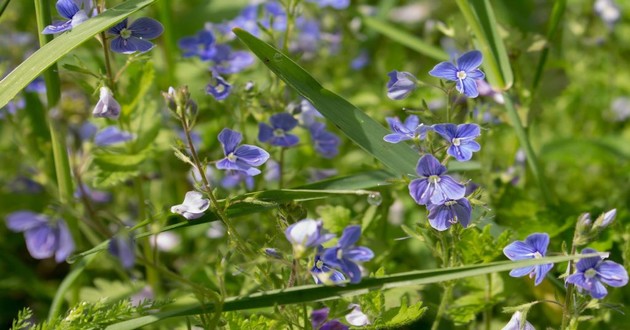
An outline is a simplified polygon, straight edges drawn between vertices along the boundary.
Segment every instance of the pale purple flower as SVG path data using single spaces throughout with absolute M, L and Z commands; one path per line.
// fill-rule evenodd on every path
M 173 213 L 177 213 L 183 216 L 188 220 L 196 219 L 204 215 L 204 212 L 208 209 L 210 205 L 210 200 L 203 198 L 203 194 L 196 191 L 190 191 L 186 193 L 185 198 L 182 204 L 176 205 L 172 207 L 170 211 Z
M 393 133 L 384 136 L 383 140 L 390 143 L 398 143 L 402 141 L 417 139 L 421 140 L 425 138 L 428 131 L 432 130 L 432 128 L 421 123 L 420 122 L 418 116 L 414 115 L 410 115 L 405 120 L 403 124 L 398 117 L 387 117 L 386 119 L 389 125 L 390 129 Z
M 237 170 L 228 170 L 225 175 L 221 182 L 221 186 L 226 189 L 230 189 L 234 188 L 238 186 L 242 183 L 244 183 L 247 190 L 252 190 L 254 186 L 254 178 L 245 172 Z
M 617 3 L 613 0 L 596 0 L 593 7 L 596 14 L 606 23 L 608 27 L 612 29 L 616 23 L 620 20 L 622 12 L 621 12 L 620 8 Z
M 322 123 L 316 122 L 309 127 L 309 131 L 316 151 L 325 158 L 332 158 L 336 156 L 339 151 L 338 149 L 340 141 L 339 137 L 332 133 L 326 130 L 326 125 Z
M 109 33 L 115 36 L 111 41 L 110 47 L 113 52 L 128 54 L 138 52 L 142 53 L 151 50 L 155 45 L 148 40 L 156 38 L 161 35 L 164 29 L 161 23 L 152 18 L 144 17 L 136 20 L 129 25 L 127 17 L 124 20 L 108 30 Z
M 434 130 L 450 143 L 447 153 L 454 157 L 459 161 L 469 161 L 472 157 L 472 153 L 480 150 L 480 145 L 475 140 L 480 134 L 480 127 L 476 124 L 462 124 L 458 125 L 452 124 L 437 124 L 432 126 Z
M 65 222 L 61 219 L 53 220 L 45 215 L 27 211 L 18 211 L 8 215 L 6 219 L 7 227 L 14 232 L 23 232 L 28 251 L 33 258 L 38 259 L 46 259 L 54 256 L 57 263 L 59 263 L 67 259 L 75 249 L 73 238 Z
M 510 244 L 503 249 L 504 254 L 511 260 L 516 261 L 530 259 L 538 259 L 546 256 L 547 249 L 549 242 L 549 235 L 545 233 L 535 233 L 530 235 L 523 241 L 516 241 Z M 513 277 L 519 277 L 527 275 L 531 277 L 535 277 L 535 285 L 539 285 L 543 280 L 546 275 L 552 268 L 553 263 L 539 265 L 529 266 L 514 269 L 508 274 Z
M 134 267 L 135 261 L 135 241 L 134 236 L 128 232 L 124 232 L 111 238 L 108 244 L 108 252 L 117 258 L 125 269 L 130 269 Z
M 90 189 L 86 184 L 82 184 L 82 186 L 77 188 L 74 193 L 74 198 L 82 198 L 84 191 L 88 198 L 92 201 L 96 203 L 107 203 L 111 201 L 112 197 L 111 193 L 103 191 L 95 190 Z
M 251 176 L 257 175 L 261 173 L 261 171 L 254 167 L 264 164 L 269 158 L 269 153 L 259 147 L 251 145 L 239 145 L 242 139 L 242 135 L 239 133 L 230 129 L 225 128 L 220 133 L 218 138 L 221 143 L 224 152 L 225 158 L 217 162 L 215 166 L 219 169 L 234 170 L 242 171 Z
M 206 87 L 206 93 L 212 95 L 216 100 L 220 101 L 226 99 L 230 94 L 232 89 L 230 84 L 222 77 L 212 70 L 212 78 L 210 83 Z
M 94 117 L 101 117 L 113 119 L 118 119 L 121 111 L 121 107 L 119 103 L 115 100 L 111 91 L 108 87 L 101 87 L 100 92 L 100 96 L 98 101 L 93 111 Z
M 465 53 L 457 59 L 455 63 L 447 62 L 442 62 L 436 65 L 429 73 L 432 76 L 456 82 L 456 89 L 461 93 L 466 95 L 467 97 L 474 98 L 479 95 L 476 80 L 483 79 L 485 76 L 483 72 L 477 68 L 482 64 L 483 56 L 480 51 L 474 50 Z
M 50 25 L 47 26 L 42 32 L 42 34 L 55 34 L 70 30 L 88 19 L 86 12 L 87 8 L 81 8 L 82 1 L 68 0 L 58 0 L 56 3 L 56 8 L 60 16 L 64 17 L 66 21 L 55 21 Z
M 350 278 L 350 283 L 360 283 L 362 276 L 361 270 L 357 263 L 371 260 L 374 256 L 374 253 L 369 248 L 360 246 L 355 246 L 355 243 L 359 240 L 361 233 L 361 227 L 357 225 L 353 226 L 349 226 L 344 229 L 343 233 L 336 246 L 325 250 L 322 254 L 322 259 L 326 264 L 339 269 Z
M 289 226 L 285 231 L 285 235 L 288 241 L 293 245 L 294 253 L 297 257 L 301 256 L 308 248 L 315 247 L 333 238 L 334 234 L 328 234 L 323 231 L 323 224 L 321 220 L 303 219 Z
M 350 0 L 307 0 L 307 2 L 316 3 L 321 8 L 330 7 L 338 10 L 345 9 L 350 5 Z
M 608 292 L 603 283 L 613 287 L 618 287 L 625 286 L 628 282 L 628 274 L 625 268 L 621 264 L 606 260 L 599 256 L 580 259 L 576 264 L 576 272 L 568 277 L 565 282 L 576 285 L 581 290 L 587 291 L 590 296 L 596 299 L 601 299 L 605 297 Z M 597 253 L 596 249 L 586 248 L 580 252 L 583 254 Z
M 360 306 L 356 304 L 351 304 L 347 307 L 349 308 L 353 308 L 351 312 L 345 316 L 346 321 L 351 325 L 353 326 L 360 327 L 365 326 L 371 324 L 367 315 L 363 313 Z
M 408 186 L 411 197 L 420 205 L 436 204 L 440 205 L 449 200 L 458 200 L 464 197 L 465 191 L 465 186 L 455 180 L 446 174 L 446 167 L 439 162 L 432 154 L 426 154 L 419 159 L 416 169 L 416 171 L 420 178 L 413 180 Z
M 535 329 L 532 324 L 528 322 L 525 319 L 525 324 L 523 329 L 521 326 L 522 322 L 523 322 L 522 318 L 522 314 L 519 310 L 513 314 L 513 315 L 508 323 L 501 329 L 504 330 L 522 330 L 520 329 L 529 330 L 535 330 Z
M 134 139 L 135 135 L 131 133 L 119 130 L 116 126 L 108 126 L 102 130 L 97 133 L 94 138 L 95 145 L 103 147 L 121 143 Z
M 389 78 L 390 78 L 386 85 L 387 91 L 387 95 L 390 99 L 395 100 L 401 100 L 406 98 L 410 93 L 416 89 L 417 85 L 417 80 L 415 76 L 408 72 L 400 72 L 395 70 L 388 73 Z
M 299 138 L 295 135 L 287 133 L 297 126 L 298 122 L 291 114 L 283 112 L 272 115 L 270 119 L 270 125 L 265 123 L 259 123 L 259 130 L 258 139 L 262 142 L 266 142 L 275 146 L 286 147 L 290 147 L 295 145 L 299 142 Z
M 432 204 L 428 206 L 429 213 L 428 218 L 431 226 L 438 231 L 442 231 L 446 230 L 456 223 L 460 223 L 465 229 L 469 224 L 472 212 L 472 208 L 469 202 L 465 197 L 458 200 L 449 200 L 440 205 Z

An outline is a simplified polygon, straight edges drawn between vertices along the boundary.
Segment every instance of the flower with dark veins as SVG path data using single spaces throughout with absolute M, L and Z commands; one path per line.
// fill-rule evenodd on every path
M 129 23 L 127 18 L 108 30 L 109 33 L 115 36 L 111 41 L 110 47 L 112 51 L 125 54 L 131 54 L 137 52 L 143 53 L 152 49 L 155 45 L 148 40 L 156 38 L 162 34 L 164 29 L 161 23 L 152 18 L 144 17 L 136 20 L 130 24 Z
M 485 75 L 478 67 L 482 64 L 483 56 L 480 51 L 474 50 L 465 53 L 456 60 L 455 63 L 447 62 L 442 62 L 436 65 L 429 73 L 432 76 L 456 82 L 456 90 L 465 95 L 473 99 L 479 95 L 476 80 L 483 79 Z

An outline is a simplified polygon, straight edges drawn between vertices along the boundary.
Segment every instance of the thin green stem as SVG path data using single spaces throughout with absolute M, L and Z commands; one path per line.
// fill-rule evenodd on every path
M 278 183 L 279 189 L 282 189 L 284 186 L 284 174 L 283 176 L 284 170 L 284 158 L 286 148 L 282 147 L 280 152 L 279 163 L 279 179 Z
M 147 214 L 145 204 L 145 198 L 144 194 L 142 178 L 138 177 L 134 180 L 135 192 L 138 199 L 138 217 L 141 219 L 147 219 Z M 159 274 L 151 267 L 146 267 L 146 273 L 147 283 L 158 293 L 160 289 L 160 283 Z M 144 258 L 154 263 L 152 249 L 153 249 L 148 238 L 142 242 L 142 247 Z M 146 229 L 149 233 L 152 229 L 150 222 Z
M 446 307 L 450 298 L 452 294 L 453 286 L 452 284 L 446 284 L 444 290 L 440 304 L 437 312 L 436 317 L 431 328 L 431 330 L 438 330 L 441 320 L 443 317 L 446 310 Z
M 527 132 L 523 126 L 519 116 L 510 96 L 507 94 L 503 94 L 508 117 L 511 122 L 516 135 L 521 145 L 524 149 L 530 169 L 535 179 L 538 183 L 540 191 L 547 206 L 552 204 L 552 197 L 537 157 L 531 145 Z
M 178 61 L 175 60 L 175 54 L 179 54 L 175 45 L 174 38 L 174 31 L 177 31 L 177 26 L 173 25 L 172 15 L 173 11 L 171 7 L 173 2 L 166 0 L 156 2 L 157 9 L 160 20 L 164 27 L 164 31 L 161 38 L 163 47 L 163 51 L 162 52 L 166 61 L 167 67 L 166 74 L 167 81 L 173 86 L 177 85 L 175 72 L 177 72 L 177 67 Z
M 492 297 L 492 274 L 486 274 L 485 278 L 486 280 L 486 287 L 485 298 L 486 306 L 484 310 L 483 316 L 484 324 L 486 330 L 491 330 L 492 306 L 490 305 L 490 301 Z
M 1 4 L 0 5 L 0 17 L 1 17 L 10 2 L 10 0 L 6 0 Z
M 564 302 L 563 311 L 562 324 L 560 330 L 564 330 L 568 325 L 573 315 L 572 310 L 573 306 L 572 305 L 574 288 L 573 284 L 568 283 Z M 571 248 L 570 255 L 575 255 L 577 248 L 575 243 L 577 236 L 578 231 L 575 229 L 571 244 Z M 566 274 L 568 275 L 571 274 L 573 263 L 572 261 L 568 261 Z
M 103 31 L 99 34 L 101 39 L 104 56 L 105 65 L 106 69 L 106 73 L 108 81 L 108 85 L 115 95 L 117 94 L 115 82 L 110 58 L 109 46 L 107 42 L 107 37 L 105 31 Z M 101 0 L 99 4 L 96 8 L 99 15 L 104 9 L 105 7 L 105 1 Z

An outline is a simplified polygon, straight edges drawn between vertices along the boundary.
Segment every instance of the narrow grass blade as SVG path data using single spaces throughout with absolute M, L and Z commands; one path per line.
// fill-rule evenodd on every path
M 155 2 L 157 0 L 129 0 L 109 9 L 97 16 L 89 19 L 80 25 L 68 32 L 64 33 L 42 47 L 34 53 L 4 78 L 0 83 L 0 108 L 2 108 L 33 80 L 40 75 L 48 68 L 69 52 L 102 31 L 114 25 L 135 12 Z
M 557 263 L 589 257 L 600 256 L 598 253 L 569 256 L 546 257 L 539 259 L 531 259 L 514 262 L 510 261 L 504 261 L 485 264 L 464 266 L 460 267 L 418 271 L 396 274 L 378 278 L 367 278 L 357 284 L 348 284 L 344 286 L 307 285 L 280 290 L 275 290 L 257 293 L 244 297 L 233 297 L 226 299 L 222 307 L 222 311 L 232 311 L 271 307 L 278 305 L 283 305 L 319 301 L 354 296 L 387 289 L 431 284 L 511 270 L 511 269 L 548 263 Z M 108 330 L 123 330 L 139 328 L 165 319 L 170 317 L 191 315 L 212 312 L 213 308 L 211 304 L 203 305 L 195 304 L 121 322 L 107 327 Z

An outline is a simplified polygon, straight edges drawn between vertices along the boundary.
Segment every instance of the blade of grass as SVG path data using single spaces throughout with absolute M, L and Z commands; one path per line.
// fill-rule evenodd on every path
M 2 108 L 33 80 L 69 52 L 102 31 L 114 25 L 135 12 L 155 2 L 157 0 L 129 0 L 109 9 L 98 16 L 89 19 L 80 25 L 68 32 L 64 33 L 42 47 L 34 53 L 4 78 L 0 83 L 0 108 Z
M 537 89 L 541 79 L 548 56 L 550 50 L 550 46 L 553 40 L 556 39 L 556 35 L 566 8 L 567 0 L 557 0 L 554 4 L 552 12 L 546 37 L 546 44 L 542 51 L 539 60 L 536 70 L 534 79 L 532 85 L 532 93 L 535 93 Z
M 222 311 L 232 311 L 271 307 L 278 305 L 284 305 L 327 300 L 343 297 L 349 297 L 392 288 L 432 284 L 470 277 L 506 271 L 517 268 L 550 263 L 562 262 L 601 255 L 597 253 L 568 256 L 547 257 L 538 259 L 531 259 L 514 262 L 510 261 L 503 261 L 486 264 L 431 270 L 416 271 L 391 275 L 378 278 L 367 278 L 356 284 L 349 284 L 341 286 L 308 285 L 278 290 L 274 290 L 252 294 L 244 297 L 233 297 L 226 299 L 222 307 Z M 140 317 L 111 325 L 105 329 L 112 330 L 123 330 L 139 328 L 171 317 L 193 315 L 212 312 L 213 308 L 211 304 L 196 304 L 156 313 L 152 315 Z

